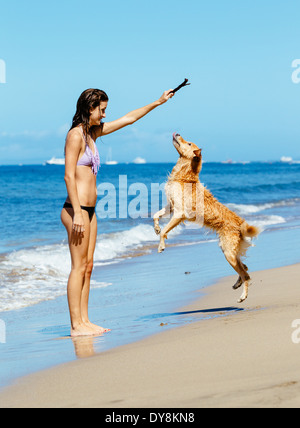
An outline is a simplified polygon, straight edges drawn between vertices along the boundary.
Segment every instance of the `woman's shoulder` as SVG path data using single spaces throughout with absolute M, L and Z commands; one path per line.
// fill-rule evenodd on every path
M 66 144 L 75 146 L 77 145 L 81 145 L 82 143 L 83 138 L 82 133 L 79 127 L 76 127 L 69 130 L 66 137 Z
M 67 134 L 67 138 L 69 136 L 73 137 L 73 136 L 77 137 L 76 136 L 82 137 L 82 128 L 81 130 L 80 126 L 76 126 L 76 127 L 70 129 Z

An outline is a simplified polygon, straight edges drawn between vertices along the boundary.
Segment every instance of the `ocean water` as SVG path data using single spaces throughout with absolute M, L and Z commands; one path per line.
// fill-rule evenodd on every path
M 70 263 L 65 230 L 60 221 L 60 212 L 66 197 L 63 166 L 47 165 L 34 165 L 30 166 L 0 166 L 0 195 L 2 232 L 0 236 L 0 313 L 27 307 L 65 295 Z M 165 205 L 164 184 L 174 164 L 120 164 L 118 165 L 103 165 L 98 176 L 98 200 L 96 210 L 98 218 L 98 238 L 95 253 L 95 273 L 92 280 L 92 288 L 103 288 L 111 286 L 111 281 L 101 281 L 101 275 L 96 275 L 105 266 L 115 265 L 135 257 L 149 254 L 155 251 L 158 244 L 158 237 L 154 234 L 152 214 Z M 256 163 L 238 164 L 204 163 L 201 178 L 202 183 L 223 203 L 243 217 L 251 224 L 257 225 L 266 233 L 295 230 L 300 228 L 300 164 L 279 163 Z M 216 242 L 216 236 L 205 229 L 191 227 L 190 223 L 178 227 L 169 234 L 168 245 L 173 246 L 199 244 L 204 246 L 209 242 Z M 291 249 L 291 263 L 297 256 L 295 249 Z

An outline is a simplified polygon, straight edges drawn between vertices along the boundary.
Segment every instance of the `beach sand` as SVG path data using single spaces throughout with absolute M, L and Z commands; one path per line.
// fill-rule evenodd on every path
M 299 281 L 300 264 L 252 273 L 253 283 L 249 290 L 249 297 L 243 304 L 233 304 L 241 294 L 241 289 L 232 292 L 231 288 L 236 280 L 235 276 L 222 279 L 219 283 L 200 290 L 198 300 L 181 310 L 190 314 L 191 319 L 185 326 L 166 330 L 137 342 L 115 348 L 92 357 L 77 360 L 18 379 L 13 385 L 2 390 L 0 394 L 0 407 L 70 407 L 141 408 L 266 407 L 300 407 L 300 344 L 295 343 L 300 335 L 292 324 L 294 320 L 300 319 Z M 80 340 L 78 346 L 80 354 Z

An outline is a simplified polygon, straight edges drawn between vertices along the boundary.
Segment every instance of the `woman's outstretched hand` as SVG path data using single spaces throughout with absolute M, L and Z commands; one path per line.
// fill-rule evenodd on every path
M 171 89 L 167 91 L 164 91 L 164 92 L 161 97 L 160 97 L 158 101 L 159 101 L 160 104 L 164 104 L 166 102 L 175 95 L 174 94 L 172 91 L 172 89 Z

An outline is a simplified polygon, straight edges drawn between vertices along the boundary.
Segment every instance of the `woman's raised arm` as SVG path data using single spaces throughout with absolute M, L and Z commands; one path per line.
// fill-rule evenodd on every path
M 110 122 L 106 122 L 102 124 L 102 126 L 97 129 L 97 133 L 96 137 L 107 135 L 120 129 L 126 126 L 134 123 L 146 115 L 152 110 L 168 101 L 168 100 L 174 96 L 174 93 L 172 93 L 172 89 L 164 92 L 160 98 L 156 101 L 145 106 L 132 111 L 128 113 L 122 117 L 116 120 Z

